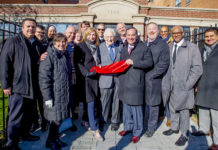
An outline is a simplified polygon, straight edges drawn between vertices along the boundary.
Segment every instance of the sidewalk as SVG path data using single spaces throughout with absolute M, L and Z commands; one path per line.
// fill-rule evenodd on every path
M 84 127 L 81 127 L 79 122 L 77 119 L 74 123 L 78 128 L 77 132 L 65 131 L 61 138 L 62 141 L 66 142 L 69 145 L 61 150 L 206 150 L 212 143 L 211 137 L 198 137 L 190 136 L 189 141 L 185 146 L 181 147 L 175 146 L 174 144 L 178 138 L 179 138 L 180 134 L 174 134 L 168 137 L 163 135 L 162 132 L 168 129 L 165 124 L 166 122 L 166 118 L 160 125 L 153 137 L 149 138 L 142 135 L 140 141 L 136 144 L 131 143 L 131 139 L 132 135 L 130 133 L 124 137 L 119 136 L 118 133 L 123 130 L 123 124 L 121 124 L 119 130 L 115 132 L 110 130 L 110 126 L 105 126 L 105 130 L 101 134 L 104 135 L 105 141 L 101 142 L 96 141 L 91 131 L 87 131 Z M 33 134 L 40 136 L 40 140 L 35 142 L 25 142 L 18 144 L 22 150 L 49 150 L 45 147 L 45 143 L 47 136 L 47 132 L 42 132 L 39 130 Z M 195 124 L 191 119 L 190 132 L 197 129 Z

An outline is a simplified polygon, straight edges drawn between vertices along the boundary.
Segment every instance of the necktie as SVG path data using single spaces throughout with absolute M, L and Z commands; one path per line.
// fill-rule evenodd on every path
M 128 51 L 129 56 L 130 55 L 133 48 L 132 46 L 129 46 Z
M 174 47 L 173 60 L 173 64 L 175 64 L 176 58 L 177 49 L 177 45 L 176 43 Z
M 114 57 L 113 46 L 110 46 L 110 56 L 112 61 L 114 61 L 115 55 Z

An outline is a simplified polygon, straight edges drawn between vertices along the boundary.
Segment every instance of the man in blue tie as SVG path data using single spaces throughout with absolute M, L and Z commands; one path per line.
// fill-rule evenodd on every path
M 112 104 L 112 114 L 111 121 L 112 125 L 111 126 L 111 130 L 114 131 L 118 130 L 120 119 L 119 104 L 118 93 L 119 83 L 118 78 L 115 74 L 112 74 L 108 75 L 101 75 L 99 80 L 99 84 L 101 95 L 102 111 L 102 115 L 104 119 L 105 122 L 107 122 L 110 110 L 111 102 Z M 107 28 L 104 33 L 104 36 L 105 42 L 100 45 L 101 65 L 102 66 L 109 65 L 120 60 L 120 52 L 119 45 L 114 45 L 115 32 L 112 28 Z

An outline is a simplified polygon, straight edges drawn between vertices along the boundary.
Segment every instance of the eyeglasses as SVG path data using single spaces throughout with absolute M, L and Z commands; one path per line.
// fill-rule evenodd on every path
M 106 29 L 101 29 L 99 28 L 96 30 L 100 31 L 104 31 Z
M 180 35 L 184 32 L 174 32 L 171 34 L 175 36 L 176 35 Z

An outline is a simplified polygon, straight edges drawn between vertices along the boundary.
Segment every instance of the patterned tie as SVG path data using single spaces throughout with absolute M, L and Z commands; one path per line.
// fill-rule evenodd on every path
M 128 51 L 129 56 L 130 55 L 133 48 L 133 46 L 129 46 Z
M 177 49 L 177 45 L 176 43 L 174 47 L 173 60 L 173 64 L 175 64 L 176 58 Z
M 110 56 L 112 61 L 114 61 L 115 58 L 113 50 L 113 46 L 110 46 Z

